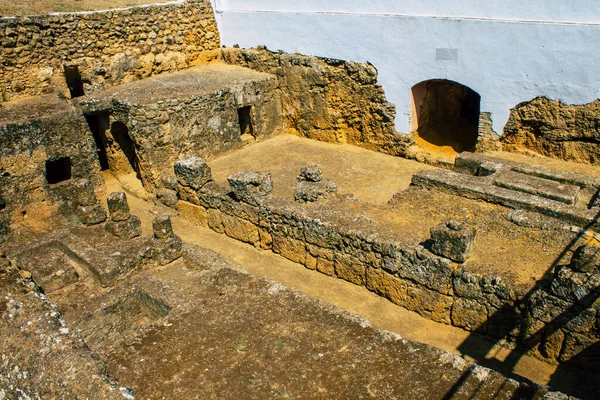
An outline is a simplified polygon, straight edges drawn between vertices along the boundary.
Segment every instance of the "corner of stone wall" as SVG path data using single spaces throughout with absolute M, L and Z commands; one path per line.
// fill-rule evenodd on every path
M 493 130 L 493 124 L 490 112 L 480 112 L 479 120 L 478 137 L 475 147 L 475 153 L 483 153 L 489 151 L 502 151 L 502 144 L 500 135 Z

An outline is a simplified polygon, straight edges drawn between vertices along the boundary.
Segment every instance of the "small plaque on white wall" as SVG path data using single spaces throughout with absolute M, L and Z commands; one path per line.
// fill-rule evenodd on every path
M 456 62 L 458 59 L 458 49 L 446 48 L 437 48 L 436 51 L 436 60 L 439 61 L 449 61 Z

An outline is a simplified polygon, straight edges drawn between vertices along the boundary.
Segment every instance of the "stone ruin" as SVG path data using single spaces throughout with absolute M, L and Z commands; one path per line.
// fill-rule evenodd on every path
M 175 397 L 184 392 L 206 397 L 281 398 L 326 396 L 392 398 L 570 398 L 553 390 L 590 398 L 598 394 L 596 354 L 600 340 L 599 174 L 584 174 L 486 153 L 485 149 L 524 147 L 569 160 L 593 162 L 597 148 L 552 141 L 553 134 L 540 135 L 534 144 L 525 132 L 536 125 L 525 118 L 524 107 L 561 107 L 539 99 L 515 107 L 501 145 L 478 143 L 477 153 L 462 152 L 450 164 L 416 154 L 413 139 L 394 130 L 395 107 L 387 101 L 373 65 L 255 49 L 220 48 L 215 20 L 208 0 L 192 0 L 170 4 L 101 12 L 0 19 L 2 65 L 0 116 L 0 309 L 3 356 L 0 362 L 0 398 L 132 398 Z M 329 278 L 352 283 L 426 319 L 470 333 L 456 351 L 477 362 L 370 326 L 369 322 L 277 283 L 248 273 L 223 256 L 190 241 L 195 232 L 215 232 L 253 247 L 264 257 L 271 252 Z M 384 165 L 376 177 L 362 178 L 373 166 L 352 164 L 347 179 L 333 162 L 335 149 L 318 159 L 315 141 L 354 145 L 386 159 L 413 158 L 442 168 L 403 159 L 405 168 L 414 171 L 407 186 L 379 205 L 347 190 L 362 185 L 373 192 L 388 169 Z M 537 385 L 513 372 L 519 358 L 536 358 L 578 378 Z M 260 149 L 281 137 L 307 149 L 308 161 L 291 152 Z M 500 363 L 472 350 L 481 339 L 510 354 Z M 566 127 L 584 125 L 590 114 L 570 107 Z M 307 384 L 291 377 L 310 373 L 316 378 Z M 117 39 L 113 32 L 129 32 L 125 39 Z

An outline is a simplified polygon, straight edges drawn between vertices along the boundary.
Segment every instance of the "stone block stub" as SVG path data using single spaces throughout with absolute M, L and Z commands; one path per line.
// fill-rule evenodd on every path
M 192 157 L 180 160 L 174 165 L 174 171 L 178 181 L 181 185 L 189 187 L 195 190 L 199 190 L 207 183 L 212 180 L 211 170 L 204 159 L 200 157 Z
M 75 195 L 75 199 L 78 206 L 91 206 L 96 204 L 97 200 L 95 190 L 93 183 L 89 180 L 85 179 L 79 179 L 74 182 Z
M 579 247 L 574 251 L 569 267 L 573 270 L 577 272 L 592 272 L 598 265 L 599 258 L 600 254 L 600 249 L 596 246 L 590 244 L 586 244 Z
M 302 202 L 315 202 L 331 193 L 337 193 L 337 185 L 329 180 L 323 180 L 321 168 L 316 165 L 301 167 L 300 174 L 297 178 L 298 182 L 294 194 L 294 200 Z
M 123 221 L 119 221 L 109 220 L 106 224 L 105 228 L 108 232 L 117 237 L 124 239 L 132 239 L 142 235 L 141 220 L 136 216 L 130 216 L 127 220 Z
M 174 238 L 175 236 L 173 231 L 170 217 L 166 215 L 159 215 L 154 218 L 152 226 L 153 226 L 154 238 L 161 240 L 165 240 Z
M 298 181 L 319 182 L 322 180 L 322 172 L 321 168 L 316 165 L 310 165 L 301 168 L 300 173 L 298 177 Z
M 268 195 L 272 192 L 272 185 L 271 174 L 267 174 L 251 171 L 244 171 L 231 176 L 227 179 L 235 199 L 252 205 L 258 205 L 261 201 L 262 198 Z
M 88 226 L 96 225 L 105 222 L 107 219 L 106 211 L 100 202 L 96 202 L 95 204 L 87 206 L 78 206 L 76 213 L 81 223 Z
M 110 219 L 116 222 L 121 221 L 125 221 L 131 217 L 126 195 L 124 192 L 112 192 L 107 197 L 107 203 L 110 215 Z
M 449 259 L 456 262 L 465 262 L 472 254 L 476 232 L 475 228 L 469 228 L 458 222 L 454 221 L 449 221 L 433 227 L 430 229 L 431 237 L 431 251 L 435 254 Z

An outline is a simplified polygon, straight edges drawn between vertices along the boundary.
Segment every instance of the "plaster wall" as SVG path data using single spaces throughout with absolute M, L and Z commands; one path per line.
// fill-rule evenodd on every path
M 316 0 L 305 0 L 288 4 L 272 0 L 213 0 L 222 43 L 227 46 L 253 47 L 263 45 L 275 50 L 371 63 L 378 69 L 380 82 L 386 91 L 387 99 L 397 106 L 396 130 L 409 133 L 411 116 L 411 87 L 428 79 L 449 79 L 470 87 L 482 96 L 481 111 L 491 112 L 494 130 L 501 133 L 511 108 L 540 95 L 572 104 L 589 103 L 600 96 L 600 77 L 595 72 L 600 56 L 596 49 L 596 39 L 600 33 L 600 12 L 591 1 L 541 1 L 519 2 L 513 0 L 491 4 L 474 4 L 466 1 L 448 2 L 437 0 L 416 2 L 405 0 L 329 1 L 324 4 Z

